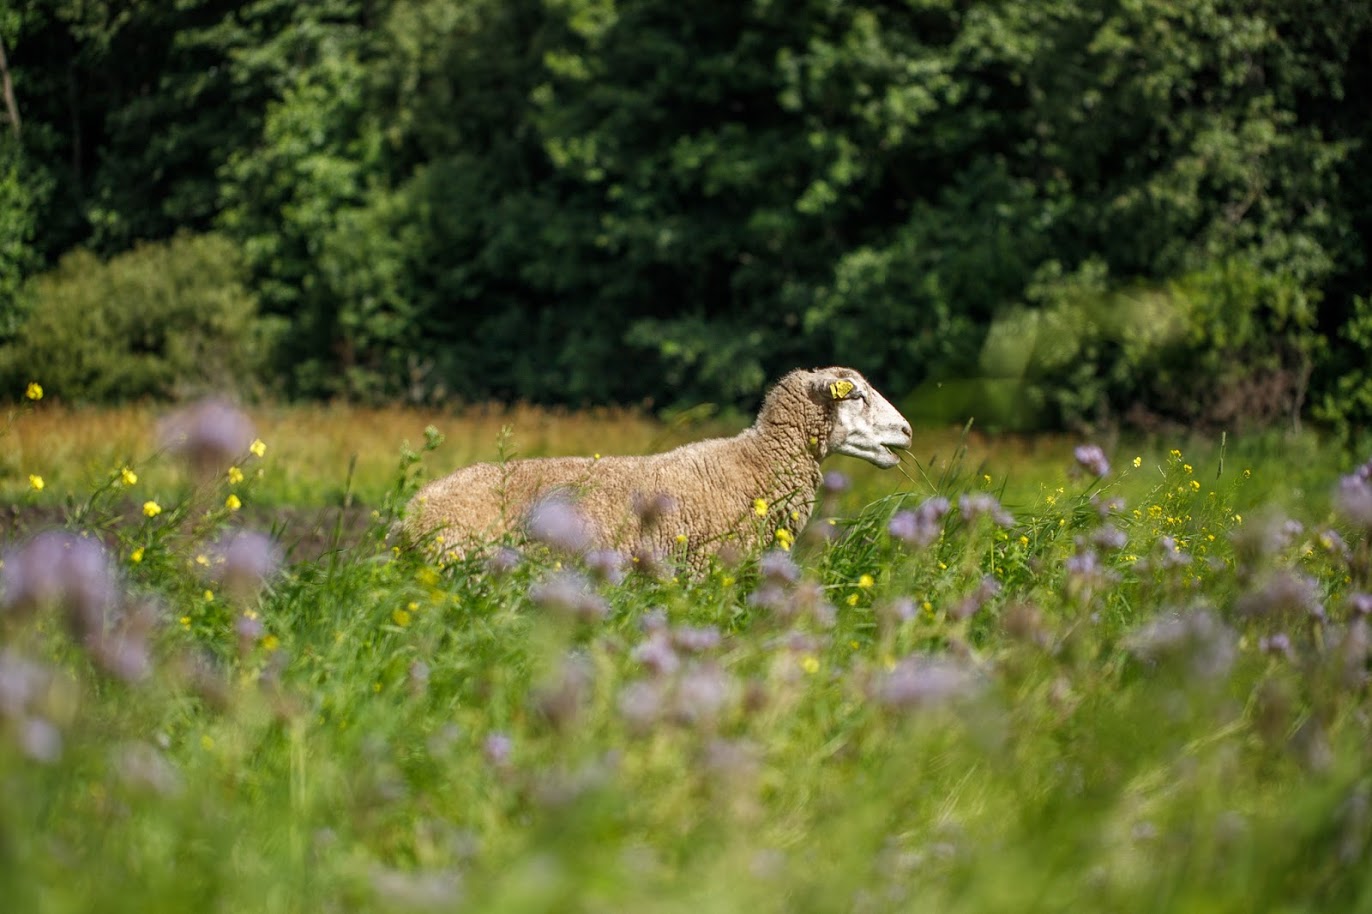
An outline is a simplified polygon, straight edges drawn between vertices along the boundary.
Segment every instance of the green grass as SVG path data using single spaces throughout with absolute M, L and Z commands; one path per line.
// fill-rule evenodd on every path
M 393 512 L 436 457 L 417 453 L 365 488 L 376 519 L 338 548 L 282 568 L 259 589 L 232 595 L 216 578 L 215 540 L 245 516 L 224 507 L 227 479 L 169 487 L 156 518 L 128 512 L 145 495 L 99 475 L 90 489 L 36 493 L 61 498 L 106 545 L 121 577 L 120 605 L 100 631 L 71 634 L 61 605 L 0 617 L 0 897 L 20 911 L 691 911 L 1360 910 L 1372 907 L 1367 626 L 1350 612 L 1348 597 L 1369 587 L 1369 543 L 1329 508 L 1343 458 L 1304 438 L 1225 443 L 1196 441 L 1113 447 L 1114 470 L 1101 483 L 1072 472 L 1070 440 L 980 440 L 952 433 L 898 474 L 867 474 L 810 529 L 839 531 L 796 543 L 797 582 L 766 581 L 755 557 L 697 578 L 643 575 L 593 585 L 606 613 L 569 614 L 538 600 L 539 586 L 580 563 L 530 546 L 516 569 L 499 575 L 474 562 L 441 569 L 387 541 Z M 270 485 L 319 493 L 343 481 L 317 478 L 283 458 L 283 433 L 260 460 L 243 459 L 245 502 Z M 1107 521 L 1127 536 L 1093 580 L 1069 573 L 1069 562 L 1105 522 L 1091 498 L 1123 497 Z M 115 630 L 144 643 L 126 621 L 153 607 L 148 676 L 131 678 L 100 651 Z M 938 493 L 954 504 L 926 548 L 893 540 L 887 521 Z M 1010 528 L 957 511 L 964 493 L 995 494 L 1015 515 Z M 152 455 L 135 466 L 141 479 L 180 472 Z M 989 575 L 999 584 L 968 616 L 966 600 Z M 1303 521 L 1300 532 L 1259 537 L 1290 514 Z M 719 643 L 680 646 L 708 626 Z M 1158 544 L 1169 535 L 1190 561 Z M 1280 633 L 1290 650 L 1263 650 Z

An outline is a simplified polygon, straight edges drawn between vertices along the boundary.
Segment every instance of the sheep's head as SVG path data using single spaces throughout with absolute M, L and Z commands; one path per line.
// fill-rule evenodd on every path
M 910 423 L 860 373 L 848 368 L 826 368 L 811 372 L 810 397 L 828 407 L 831 422 L 826 451 L 861 458 L 881 468 L 891 468 L 899 463 L 899 456 L 892 452 L 891 448 L 908 448 L 912 441 Z

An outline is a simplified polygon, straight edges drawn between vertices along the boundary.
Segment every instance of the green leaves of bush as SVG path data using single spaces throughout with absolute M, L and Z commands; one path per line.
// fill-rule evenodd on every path
M 259 372 L 269 351 L 271 326 L 258 318 L 255 298 L 246 287 L 237 248 L 224 238 L 211 235 L 178 235 L 168 242 L 145 244 L 105 262 L 83 249 L 66 255 L 54 271 L 34 278 L 25 289 L 29 315 L 9 344 L 0 348 L 0 376 L 7 387 L 18 390 L 28 378 L 39 377 L 50 392 L 69 401 L 118 401 L 144 397 L 169 398 L 212 390 L 247 392 L 263 386 Z

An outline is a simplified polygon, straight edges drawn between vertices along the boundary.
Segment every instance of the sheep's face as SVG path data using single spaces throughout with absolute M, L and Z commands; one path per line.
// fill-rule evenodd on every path
M 892 452 L 891 448 L 908 448 L 912 441 L 910 424 L 865 378 L 850 369 L 819 371 L 814 395 L 831 403 L 833 421 L 827 451 L 863 459 L 881 468 L 891 468 L 899 463 L 899 456 Z

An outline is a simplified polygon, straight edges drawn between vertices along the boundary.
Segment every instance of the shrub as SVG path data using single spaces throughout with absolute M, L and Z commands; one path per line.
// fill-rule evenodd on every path
M 270 343 L 269 325 L 258 318 L 256 300 L 245 286 L 239 253 L 232 243 L 218 235 L 180 235 L 166 242 L 143 244 L 104 263 L 84 249 L 65 256 L 54 271 L 35 277 L 23 291 L 29 301 L 29 315 L 9 344 L 0 349 L 0 375 L 5 390 L 22 391 L 24 381 L 40 372 L 50 391 L 71 401 L 115 401 L 142 397 L 173 398 L 208 390 L 245 392 L 260 385 L 258 372 Z

